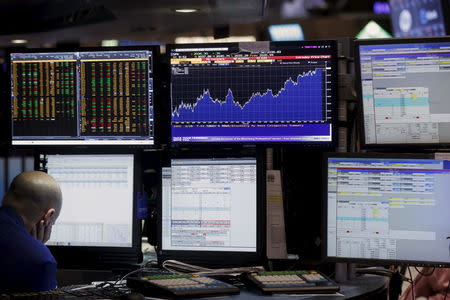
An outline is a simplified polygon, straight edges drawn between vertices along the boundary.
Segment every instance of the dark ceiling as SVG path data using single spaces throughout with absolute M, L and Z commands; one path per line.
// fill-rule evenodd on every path
M 274 23 L 282 21 L 283 17 L 283 9 L 291 14 L 287 17 L 298 17 L 302 18 L 320 15 L 335 15 L 345 13 L 369 13 L 373 1 L 361 0 L 207 0 L 45 0 L 1 0 L 0 5 L 0 46 L 9 45 L 11 39 L 20 38 L 29 40 L 31 46 L 39 46 L 45 43 L 54 43 L 61 40 L 97 41 L 103 39 L 161 40 L 165 37 L 177 34 L 195 31 L 210 31 L 213 26 L 229 24 L 254 24 L 259 22 Z M 181 14 L 174 11 L 179 8 L 197 8 L 197 12 L 189 14 Z

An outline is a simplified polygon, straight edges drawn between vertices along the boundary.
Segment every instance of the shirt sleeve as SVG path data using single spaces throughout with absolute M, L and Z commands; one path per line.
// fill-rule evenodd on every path
M 35 272 L 32 283 L 31 290 L 36 292 L 54 290 L 57 285 L 56 276 L 56 272 L 57 268 L 56 263 L 50 262 L 46 262 L 35 267 Z

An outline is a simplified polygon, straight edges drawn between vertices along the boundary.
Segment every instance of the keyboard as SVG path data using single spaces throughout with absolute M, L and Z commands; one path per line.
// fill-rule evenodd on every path
M 4 299 L 15 300 L 74 300 L 83 299 L 87 300 L 100 299 L 106 299 L 117 298 L 124 295 L 128 294 L 130 290 L 122 290 L 117 288 L 109 287 L 103 288 L 89 287 L 87 288 L 79 289 L 75 289 L 63 288 L 58 290 L 43 292 L 17 293 L 6 295 Z M 3 299 L 2 295 L 0 295 L 0 299 Z
M 40 292 L 18 293 L 9 294 L 1 295 L 0 293 L 0 299 L 19 300 L 65 300 L 65 293 L 61 291 L 48 291 L 46 292 Z
M 105 287 L 101 288 L 95 287 L 88 287 L 90 288 L 78 289 L 64 290 L 67 299 L 73 298 L 94 299 L 108 299 L 122 296 L 130 292 L 126 291 L 116 288 L 112 287 Z
M 333 281 L 317 271 L 306 271 L 302 270 L 300 271 L 275 271 L 251 273 L 247 273 L 245 276 L 245 283 L 257 288 L 264 293 L 297 293 L 301 294 L 308 293 L 334 293 L 339 291 L 339 286 Z
M 239 294 L 239 289 L 233 285 L 208 277 L 188 274 L 163 275 L 136 277 L 131 277 L 127 279 L 127 286 L 133 290 L 150 297 L 169 297 L 173 298 L 184 297 L 198 297 L 235 294 Z

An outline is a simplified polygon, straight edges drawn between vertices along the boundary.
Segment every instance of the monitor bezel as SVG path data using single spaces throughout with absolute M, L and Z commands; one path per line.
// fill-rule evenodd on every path
M 156 101 L 156 97 L 160 94 L 160 83 L 159 79 L 160 67 L 159 63 L 160 51 L 160 47 L 156 45 L 146 45 L 144 46 L 128 46 L 106 47 L 65 47 L 65 46 L 54 48 L 30 48 L 18 49 L 14 48 L 6 50 L 6 61 L 8 81 L 7 93 L 8 101 L 8 111 L 5 113 L 8 120 L 8 133 L 9 147 L 15 149 L 51 149 L 63 151 L 74 149 L 80 149 L 99 150 L 112 148 L 118 151 L 126 149 L 133 149 L 156 148 L 160 142 L 160 138 L 156 133 L 160 130 L 156 128 L 161 126 L 155 115 L 155 106 L 159 106 L 159 101 Z M 152 52 L 152 60 L 153 92 L 152 96 L 153 122 L 153 131 L 152 135 L 153 139 L 153 144 L 117 144 L 113 143 L 109 144 L 89 144 L 83 143 L 84 139 L 76 140 L 81 142 L 74 144 L 64 144 L 65 141 L 72 141 L 70 140 L 56 140 L 63 143 L 43 144 L 43 140 L 36 140 L 36 144 L 14 144 L 12 105 L 12 66 L 11 53 L 47 53 L 70 52 L 87 52 L 130 51 L 134 51 L 138 50 L 147 50 Z M 149 139 L 143 139 L 143 141 L 149 141 Z M 118 140 L 112 140 L 113 142 Z
M 327 252 L 328 248 L 328 158 L 365 158 L 398 159 L 435 159 L 434 153 L 384 153 L 374 152 L 372 153 L 323 153 L 323 177 L 322 181 L 323 185 L 323 193 L 322 198 L 323 208 L 322 215 L 323 223 L 322 233 L 323 237 L 322 254 L 326 261 L 333 262 L 340 262 L 355 263 L 371 265 L 398 265 L 442 267 L 450 267 L 450 262 L 440 262 L 416 260 L 377 259 L 345 257 L 329 256 Z
M 446 42 L 450 44 L 450 36 L 444 36 L 442 37 L 410 38 L 377 39 L 355 40 L 354 46 L 355 48 L 355 81 L 357 97 L 359 103 L 358 108 L 358 116 L 359 120 L 357 123 L 361 133 L 360 135 L 361 145 L 362 149 L 371 149 L 375 150 L 390 149 L 404 150 L 412 149 L 410 150 L 419 149 L 425 150 L 428 149 L 435 149 L 450 148 L 450 141 L 446 143 L 374 143 L 368 144 L 366 141 L 366 132 L 364 122 L 364 106 L 362 94 L 360 48 L 360 46 L 373 45 L 403 44 L 426 43 L 433 43 Z
M 218 153 L 202 155 L 192 153 L 188 154 L 169 155 L 163 167 L 170 167 L 170 163 L 171 159 L 200 159 L 205 158 L 246 159 L 244 158 L 256 159 L 257 171 L 257 200 L 257 209 L 256 214 L 257 220 L 256 229 L 257 233 L 256 248 L 255 252 L 216 251 L 178 250 L 162 250 L 162 176 L 160 176 L 160 186 L 159 196 L 157 200 L 157 235 L 158 237 L 156 249 L 158 264 L 162 265 L 165 260 L 175 259 L 187 263 L 208 267 L 235 267 L 261 265 L 265 262 L 266 252 L 266 216 L 265 165 L 264 156 L 261 152 L 254 155 L 242 155 Z
M 264 146 L 289 146 L 293 147 L 326 149 L 331 151 L 338 145 L 338 123 L 337 119 L 338 99 L 338 90 L 339 86 L 338 77 L 338 44 L 336 40 L 304 40 L 302 41 L 273 41 L 253 42 L 256 43 L 270 43 L 270 45 L 290 46 L 294 47 L 304 45 L 331 45 L 330 53 L 333 53 L 330 60 L 333 67 L 331 75 L 331 81 L 335 83 L 335 88 L 331 90 L 331 95 L 334 100 L 330 105 L 331 113 L 330 129 L 331 141 L 320 141 L 316 142 L 310 141 L 247 141 L 197 142 L 198 141 L 188 142 L 184 141 L 178 142 L 172 141 L 172 120 L 171 116 L 172 110 L 172 99 L 170 93 L 168 97 L 169 109 L 168 108 L 169 131 L 169 142 L 172 147 L 186 147 L 199 148 L 214 147 L 226 145 L 239 145 L 243 146 L 247 145 Z M 168 57 L 168 85 L 171 90 L 171 77 L 170 66 L 171 51 L 176 48 L 189 48 L 212 47 L 225 47 L 233 45 L 239 45 L 239 42 L 232 43 L 218 43 L 168 44 L 166 47 L 166 54 Z M 243 42 L 246 43 L 254 43 L 252 42 Z
M 133 198 L 132 231 L 132 243 L 131 247 L 111 247 L 89 246 L 61 246 L 49 245 L 48 247 L 58 263 L 58 267 L 67 268 L 91 269 L 93 268 L 104 269 L 124 265 L 132 265 L 142 262 L 143 256 L 141 246 L 142 242 L 141 235 L 141 223 L 137 216 L 138 205 L 137 192 L 141 187 L 141 154 L 138 152 L 126 152 L 122 151 L 110 152 L 94 151 L 87 153 L 83 151 L 35 151 L 35 170 L 46 170 L 46 166 L 41 164 L 41 156 L 54 155 L 77 155 L 81 156 L 86 155 L 129 155 L 133 156 Z M 64 209 L 64 198 L 63 203 L 62 209 Z

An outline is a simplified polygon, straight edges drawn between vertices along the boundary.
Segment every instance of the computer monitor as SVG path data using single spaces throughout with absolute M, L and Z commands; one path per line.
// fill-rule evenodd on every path
M 281 143 L 313 144 L 329 147 L 335 142 L 335 115 L 337 80 L 336 60 L 337 50 L 335 41 L 305 41 L 301 42 L 245 42 L 239 43 L 170 45 L 168 49 L 171 69 L 170 89 L 171 99 L 171 141 L 175 144 L 191 144 L 232 143 L 236 144 Z
M 136 207 L 135 194 L 137 183 L 136 163 L 133 154 L 43 154 L 38 158 L 41 164 L 40 168 L 55 178 L 61 188 L 63 199 L 63 204 L 61 212 L 52 230 L 51 239 L 47 242 L 60 266 L 83 266 L 90 267 L 100 265 L 136 263 L 142 258 L 140 246 L 140 229 L 136 215 Z
M 153 83 L 153 75 L 154 57 L 157 52 L 157 47 L 146 46 L 133 48 L 100 48 L 65 51 L 61 50 L 37 49 L 10 53 L 12 145 L 20 146 L 41 145 L 50 146 L 97 145 L 113 145 L 117 146 L 140 145 L 145 146 L 154 145 Z
M 365 146 L 370 147 L 403 146 L 436 148 L 450 145 L 450 103 L 448 102 L 450 74 L 450 38 L 409 39 L 356 40 L 357 56 L 357 65 L 356 78 L 358 94 L 362 102 L 363 140 Z
M 253 158 L 172 158 L 170 167 L 162 167 L 162 195 L 158 210 L 160 216 L 158 234 L 159 234 L 158 261 L 161 263 L 168 259 L 174 259 L 204 266 L 244 266 L 261 264 L 263 255 L 264 223 L 264 193 L 261 169 L 258 165 L 257 160 Z
M 448 0 L 429 0 L 425 1 L 421 0 L 390 0 L 390 12 L 393 32 L 395 37 L 416 37 L 439 36 L 444 36 L 450 31 L 447 24 L 448 20 L 448 12 L 449 5 Z
M 362 262 L 380 265 L 387 264 L 450 266 L 450 243 L 447 239 L 450 235 L 450 200 L 448 196 L 450 192 L 450 161 L 437 158 L 430 154 L 393 154 L 329 153 L 326 157 L 326 221 L 326 254 L 330 259 L 338 261 Z

